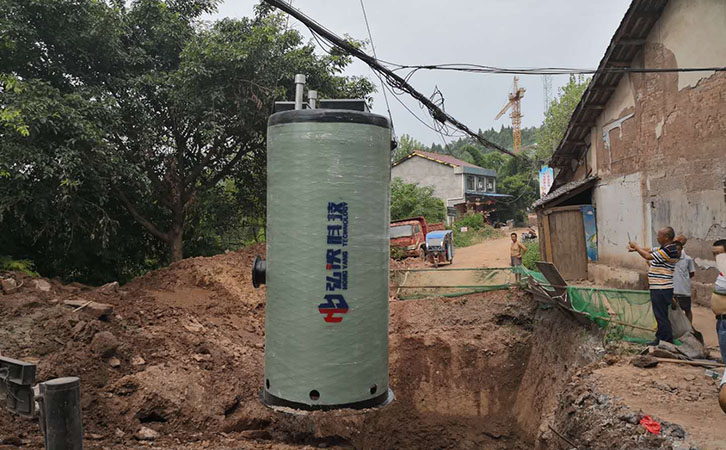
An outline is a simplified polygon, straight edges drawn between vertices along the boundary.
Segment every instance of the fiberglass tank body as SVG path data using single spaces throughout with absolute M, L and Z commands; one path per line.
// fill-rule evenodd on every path
M 268 123 L 268 148 L 266 306 L 265 384 L 262 399 L 268 404 L 306 409 L 359 408 L 380 405 L 389 399 L 388 374 L 389 195 L 391 130 L 387 118 L 366 112 L 318 109 L 286 111 L 272 115 Z

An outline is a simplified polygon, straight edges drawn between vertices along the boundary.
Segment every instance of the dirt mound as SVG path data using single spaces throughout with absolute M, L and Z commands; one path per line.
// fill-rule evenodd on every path
M 111 284 L 96 289 L 49 280 L 50 289 L 39 289 L 30 278 L 18 291 L 0 297 L 0 351 L 6 355 L 38 364 L 38 382 L 61 376 L 81 377 L 83 421 L 87 448 L 148 448 L 134 437 L 143 426 L 160 433 L 153 446 L 166 449 L 299 448 L 425 449 L 490 449 L 559 448 L 561 442 L 547 430 L 547 423 L 569 436 L 583 435 L 591 445 L 596 439 L 587 434 L 587 426 L 612 424 L 613 437 L 628 424 L 609 420 L 605 409 L 597 422 L 588 422 L 587 414 L 599 397 L 584 399 L 572 419 L 568 408 L 582 380 L 572 383 L 571 375 L 593 359 L 594 335 L 556 309 L 542 310 L 530 296 L 514 288 L 448 299 L 436 298 L 390 302 L 390 381 L 397 400 L 383 408 L 366 411 L 341 411 L 292 414 L 266 408 L 258 400 L 263 374 L 264 338 L 264 291 L 251 288 L 251 266 L 255 255 L 264 253 L 262 245 L 209 258 L 192 258 L 148 274 L 122 286 Z M 0 413 L 0 443 L 42 448 L 38 423 Z M 565 389 L 564 399 L 558 403 L 558 394 Z M 114 308 L 110 314 L 104 304 Z
M 34 288 L 30 278 L 18 292 L 0 297 L 0 321 L 7 326 L 0 327 L 0 351 L 5 355 L 38 363 L 37 381 L 64 376 L 80 376 L 82 383 L 82 404 L 85 432 L 124 442 L 134 434 L 142 424 L 167 434 L 186 436 L 201 430 L 220 431 L 224 428 L 225 418 L 238 404 L 240 393 L 251 393 L 260 387 L 264 340 L 263 336 L 264 290 L 252 289 L 250 269 L 255 255 L 264 251 L 264 247 L 258 246 L 209 258 L 192 258 L 148 274 L 122 286 L 110 285 L 95 289 L 75 284 L 68 287 L 50 279 L 51 289 L 46 292 Z M 0 438 L 19 437 L 37 445 L 37 428 L 26 421 L 0 414 Z M 91 305 L 77 310 L 64 305 L 69 299 L 84 306 L 90 301 L 113 305 L 113 314 L 99 318 Z M 97 347 L 101 333 L 111 335 L 118 343 L 113 350 L 94 351 L 94 336 Z M 112 358 L 119 359 L 120 366 L 112 367 Z

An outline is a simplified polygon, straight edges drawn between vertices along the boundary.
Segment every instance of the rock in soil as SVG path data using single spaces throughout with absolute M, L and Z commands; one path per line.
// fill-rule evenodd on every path
M 17 288 L 17 284 L 15 280 L 11 278 L 6 278 L 8 279 L 2 279 L 0 282 L 0 287 L 1 285 L 3 291 L 8 294 L 15 290 Z
M 97 291 L 103 293 L 109 293 L 109 294 L 117 292 L 119 288 L 119 282 L 115 281 L 111 283 L 108 283 L 98 288 Z
M 146 441 L 151 440 L 158 438 L 160 434 L 154 430 L 146 427 L 141 427 L 141 429 L 136 433 L 134 437 L 138 440 Z
M 634 366 L 642 368 L 650 368 L 658 366 L 658 361 L 655 357 L 648 355 L 641 355 L 633 358 L 631 362 Z
M 102 331 L 94 335 L 91 345 L 93 352 L 101 357 L 108 358 L 114 355 L 119 345 L 117 338 L 111 333 L 107 331 Z
M 43 292 L 49 292 L 51 289 L 51 285 L 48 281 L 40 279 L 34 281 L 35 288 Z
M 93 302 L 94 301 L 89 302 L 84 300 L 64 300 L 64 305 L 71 307 L 75 309 L 79 309 L 85 313 L 90 314 L 100 319 L 101 318 L 110 316 L 113 312 L 113 306 L 108 304 Z

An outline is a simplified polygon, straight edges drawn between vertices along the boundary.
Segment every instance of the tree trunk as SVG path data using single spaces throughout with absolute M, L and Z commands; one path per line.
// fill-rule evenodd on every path
M 173 231 L 169 234 L 170 239 L 168 243 L 170 247 L 170 254 L 171 262 L 175 262 L 180 261 L 183 257 L 183 233 L 180 231 L 177 232 Z

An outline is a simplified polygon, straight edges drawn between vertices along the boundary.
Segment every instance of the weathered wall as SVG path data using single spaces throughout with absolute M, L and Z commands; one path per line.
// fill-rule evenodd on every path
M 641 270 L 645 267 L 642 258 L 638 255 L 625 251 L 630 238 L 645 245 L 651 243 L 643 212 L 643 201 L 641 191 L 641 173 L 635 173 L 626 176 L 614 177 L 598 182 L 594 189 L 593 204 L 596 209 L 596 217 L 598 232 L 598 260 L 605 264 L 613 264 Z
M 413 156 L 392 168 L 391 173 L 392 178 L 400 178 L 407 183 L 417 183 L 421 186 L 432 186 L 434 189 L 434 195 L 446 202 L 447 198 L 463 197 L 463 192 L 462 175 L 455 174 L 453 167 L 439 163 L 417 156 Z
M 602 263 L 644 270 L 644 266 L 624 250 L 628 231 L 634 240 L 653 245 L 656 230 L 668 225 L 690 237 L 687 252 L 695 258 L 698 268 L 695 283 L 699 297 L 707 297 L 708 285 L 715 279 L 716 271 L 710 267 L 710 244 L 714 239 L 726 237 L 726 200 L 724 192 L 726 173 L 726 72 L 693 72 L 689 73 L 632 73 L 623 77 L 593 129 L 590 151 L 586 159 L 601 180 L 594 193 L 598 217 L 599 252 Z M 633 62 L 633 67 L 669 67 L 726 66 L 726 3 L 722 0 L 671 0 L 651 32 L 643 49 Z

